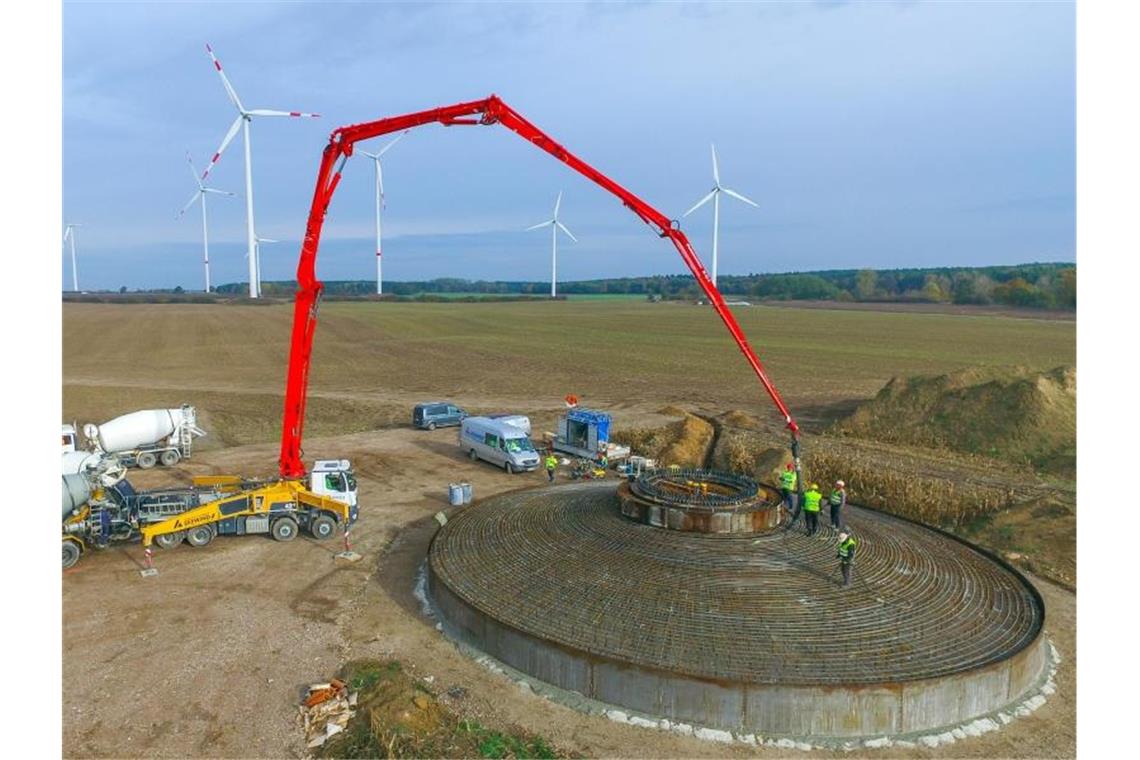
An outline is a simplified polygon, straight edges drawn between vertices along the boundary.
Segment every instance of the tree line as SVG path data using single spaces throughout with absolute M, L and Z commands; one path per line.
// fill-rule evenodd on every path
M 726 297 L 762 300 L 821 300 L 875 302 L 912 302 L 969 304 L 996 304 L 1031 308 L 1076 309 L 1076 265 L 1069 263 L 1035 263 L 1009 266 L 917 268 L 885 270 L 859 269 L 773 274 L 723 275 L 718 278 L 718 287 Z M 560 295 L 634 295 L 656 300 L 695 300 L 704 296 L 692 275 L 660 275 L 565 282 L 559 284 Z M 386 282 L 385 293 L 397 297 L 445 294 L 540 297 L 549 293 L 549 282 L 468 280 L 459 278 L 440 278 L 428 281 Z M 325 293 L 329 296 L 366 296 L 375 294 L 375 282 L 370 280 L 325 281 Z M 295 292 L 296 282 L 262 282 L 263 295 L 284 296 Z M 249 287 L 238 282 L 217 287 L 218 293 L 240 295 Z

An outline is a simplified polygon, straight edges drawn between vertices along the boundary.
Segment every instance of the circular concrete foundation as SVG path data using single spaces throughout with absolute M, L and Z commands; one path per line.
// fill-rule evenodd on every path
M 618 502 L 623 515 L 640 523 L 673 530 L 703 533 L 757 533 L 777 529 L 781 515 L 781 497 L 776 491 L 764 487 L 747 477 L 711 470 L 691 469 L 648 473 L 620 485 L 617 491 Z
M 1047 667 L 1043 601 L 1029 583 L 1007 564 L 945 534 L 880 513 L 847 507 L 844 521 L 859 541 L 853 585 L 841 587 L 834 532 L 825 527 L 812 538 L 799 531 L 718 535 L 664 530 L 623 518 L 614 482 L 557 487 L 500 496 L 461 511 L 438 532 L 428 553 L 428 592 L 447 632 L 533 678 L 599 701 L 651 716 L 736 732 L 800 737 L 843 738 L 917 733 L 966 722 L 1020 700 L 1040 682 Z

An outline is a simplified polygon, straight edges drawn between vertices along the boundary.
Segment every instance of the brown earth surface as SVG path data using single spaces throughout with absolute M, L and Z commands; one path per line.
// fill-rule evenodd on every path
M 324 681 L 346 661 L 363 658 L 394 658 L 440 693 L 459 685 L 467 694 L 448 705 L 487 726 L 516 727 L 544 737 L 561 751 L 588 756 L 658 757 L 781 756 L 783 751 L 722 745 L 616 723 L 545 700 L 477 664 L 434 629 L 434 621 L 424 615 L 412 590 L 436 524 L 431 515 L 446 508 L 447 482 L 471 481 L 477 499 L 516 488 L 540 486 L 546 478 L 538 473 L 509 476 L 485 464 L 468 462 L 455 447 L 455 430 L 427 432 L 402 429 L 311 440 L 306 449 L 311 457 L 342 456 L 352 459 L 359 474 L 362 518 L 352 537 L 362 561 L 346 565 L 333 558 L 341 545 L 302 537 L 285 545 L 260 536 L 220 538 L 200 550 L 185 546 L 157 554 L 158 578 L 140 578 L 141 550 L 136 543 L 86 556 L 63 576 L 63 756 L 71 757 L 302 757 L 303 737 L 294 723 L 298 701 L 309 684 Z M 1064 658 L 1057 679 L 1058 690 L 1040 710 L 999 732 L 934 750 L 866 752 L 873 757 L 1072 757 L 1075 753 L 1075 594 L 1043 581 L 1034 581 L 1047 601 L 1047 633 Z M 277 454 L 275 445 L 259 445 L 203 454 L 185 469 L 194 474 L 259 470 Z M 159 485 L 170 474 L 154 471 L 134 478 L 140 486 Z
M 459 653 L 420 611 L 411 589 L 451 481 L 471 481 L 478 498 L 544 482 L 540 474 L 511 476 L 458 456 L 454 430 L 414 431 L 406 427 L 412 403 L 437 398 L 453 399 L 473 412 L 509 411 L 530 414 L 535 432 L 552 429 L 567 392 L 614 415 L 615 429 L 659 430 L 687 412 L 715 422 L 712 457 L 740 438 L 744 458 L 787 444 L 780 422 L 718 321 L 706 310 L 678 304 L 324 304 L 317 331 L 304 458 L 351 458 L 359 476 L 362 519 L 353 536 L 363 561 L 345 566 L 332 559 L 339 546 L 302 537 L 286 545 L 258 536 L 220 538 L 208 547 L 157 553 L 158 578 L 140 579 L 141 550 L 137 543 L 91 554 L 63 576 L 63 755 L 70 757 L 301 757 L 301 732 L 292 721 L 305 685 L 327 680 L 346 660 L 395 657 L 441 692 L 459 685 L 467 692 L 447 706 L 488 726 L 515 727 L 546 737 L 563 752 L 592 756 L 780 756 L 778 751 L 713 744 L 584 715 L 526 692 Z M 1064 321 L 747 307 L 736 312 L 805 430 L 805 450 L 827 468 L 839 461 L 863 472 L 889 469 L 953 486 L 1013 493 L 1011 502 L 959 527 L 972 540 L 1016 555 L 1021 566 L 1075 585 L 1075 488 L 1005 462 L 822 434 L 830 424 L 876 394 L 893 375 L 943 374 L 974 366 L 1018 365 L 1041 371 L 1075 361 L 1074 326 Z M 131 475 L 140 488 L 209 473 L 275 474 L 291 306 L 67 304 L 64 308 L 63 419 L 85 423 L 144 408 L 194 403 L 209 434 L 182 468 Z M 1047 631 L 1063 656 L 1056 693 L 1042 709 L 999 732 L 934 750 L 869 752 L 884 757 L 1072 757 L 1075 753 L 1075 594 L 1045 581 L 1034 580 L 1047 600 Z M 111 362 L 108 345 L 126 352 Z

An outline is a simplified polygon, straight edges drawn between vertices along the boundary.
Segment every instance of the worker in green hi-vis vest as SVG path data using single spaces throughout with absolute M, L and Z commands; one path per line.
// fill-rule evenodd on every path
M 844 480 L 837 480 L 828 498 L 830 509 L 831 528 L 838 530 L 843 530 L 842 519 L 842 509 L 846 505 L 847 495 Z
M 798 478 L 792 463 L 787 463 L 785 469 L 780 476 L 780 483 L 784 504 L 791 518 L 788 527 L 793 526 L 799 516 L 799 502 L 797 490 Z
M 804 495 L 804 500 L 803 509 L 806 527 L 806 535 L 811 536 L 815 535 L 818 529 L 819 517 L 821 506 L 822 494 L 819 490 L 818 484 L 812 483 L 810 488 Z
M 850 585 L 851 571 L 855 555 L 856 545 L 856 541 L 853 536 L 846 532 L 839 533 L 839 544 L 837 550 L 837 556 L 840 561 L 840 568 L 843 579 L 843 586 L 846 587 Z

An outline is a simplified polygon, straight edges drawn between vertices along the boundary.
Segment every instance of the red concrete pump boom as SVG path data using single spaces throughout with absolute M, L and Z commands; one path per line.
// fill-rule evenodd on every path
M 488 98 L 339 128 L 333 132 L 323 153 L 297 270 L 298 289 L 296 295 L 284 410 L 281 448 L 279 464 L 282 478 L 299 478 L 306 474 L 301 446 L 310 362 L 322 283 L 315 277 L 315 265 L 322 227 L 329 204 L 339 182 L 345 161 L 351 156 L 356 142 L 430 123 L 439 123 L 445 126 L 501 124 L 617 196 L 623 203 L 661 236 L 671 240 L 782 415 L 793 437 L 793 453 L 798 452 L 798 427 L 718 290 L 713 284 L 688 239 L 675 224 L 651 206 L 568 151 L 494 95 Z

